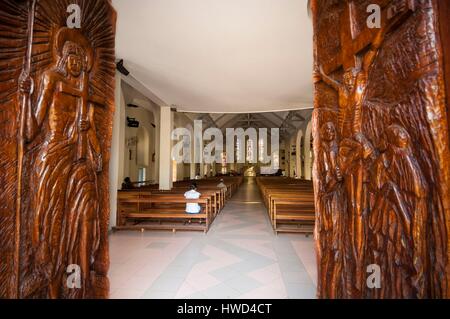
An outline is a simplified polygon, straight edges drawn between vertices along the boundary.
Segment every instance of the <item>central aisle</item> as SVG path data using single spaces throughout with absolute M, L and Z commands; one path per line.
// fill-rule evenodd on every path
M 179 232 L 175 234 L 166 232 L 118 232 L 110 235 L 111 270 L 110 268 L 111 298 L 171 298 L 194 299 L 223 298 L 261 299 L 298 298 L 315 298 L 316 268 L 313 238 L 295 234 L 289 235 L 274 235 L 263 204 L 254 178 L 247 178 L 234 196 L 226 205 L 214 222 L 208 234 L 192 232 Z

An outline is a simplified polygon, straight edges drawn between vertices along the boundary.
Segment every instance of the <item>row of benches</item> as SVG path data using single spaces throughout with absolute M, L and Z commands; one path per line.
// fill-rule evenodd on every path
M 290 232 L 303 233 L 308 235 L 313 233 L 315 220 L 315 211 L 313 186 L 311 181 L 299 180 L 283 177 L 258 177 L 256 181 L 259 188 L 269 215 L 275 233 L 284 232 Z
M 217 187 L 220 180 L 217 178 L 213 178 L 195 181 L 201 195 L 199 199 L 185 199 L 184 194 L 189 188 L 192 181 L 186 181 L 176 182 L 170 191 L 165 191 L 159 190 L 159 185 L 149 185 L 134 189 L 128 190 L 122 190 L 118 192 L 118 203 L 116 226 L 113 230 L 153 230 L 157 229 L 164 230 L 194 230 L 207 232 L 211 224 L 224 206 L 226 201 L 236 192 L 243 179 L 242 177 L 224 177 L 224 183 L 227 187 L 227 189 Z M 200 213 L 196 214 L 189 214 L 185 212 L 187 203 L 198 203 L 202 209 Z

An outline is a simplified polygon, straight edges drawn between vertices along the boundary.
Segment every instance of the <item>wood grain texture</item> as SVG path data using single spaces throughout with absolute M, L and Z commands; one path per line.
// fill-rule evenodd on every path
M 442 29 L 438 28 L 441 15 L 437 0 L 382 0 L 369 2 L 379 4 L 382 9 L 382 26 L 377 29 L 369 29 L 366 24 L 368 2 L 360 0 L 337 1 L 331 0 L 317 0 L 312 3 L 315 49 L 315 108 L 313 117 L 315 162 L 313 171 L 316 194 L 316 209 L 318 213 L 315 233 L 319 268 L 318 293 L 319 298 L 439 298 L 448 296 L 448 285 L 449 183 L 449 131 L 446 99 L 445 66 L 450 60 L 445 43 L 440 41 Z M 367 284 L 367 266 L 377 264 L 381 271 L 381 289 L 370 289 Z
M 440 33 L 438 39 L 441 43 L 443 49 L 442 60 L 445 70 L 444 76 L 446 88 L 446 92 L 447 118 L 448 118 L 447 125 L 449 125 L 449 131 L 450 129 L 450 57 L 450 23 L 448 22 L 450 19 L 450 1 L 437 1 L 437 6 L 439 14 L 439 19 Z M 450 193 L 450 174 L 447 170 L 447 175 L 444 176 L 446 182 L 447 188 L 442 191 L 445 193 Z M 448 217 L 450 214 L 450 199 L 449 199 L 443 203 L 443 205 Z M 450 278 L 450 262 L 447 265 L 447 278 Z M 447 230 L 450 235 L 450 219 L 450 217 L 447 221 Z M 447 287 L 447 297 L 450 297 L 450 284 Z M 450 247 L 450 237 L 449 235 L 447 243 L 448 247 Z M 448 253 L 450 259 L 450 249 Z M 450 161 L 448 158 L 447 161 Z
M 108 273 L 109 259 L 107 236 L 109 216 L 108 181 L 108 168 L 114 107 L 115 63 L 114 51 L 116 14 L 109 0 L 48 0 L 26 1 L 0 0 L 0 62 L 6 68 L 0 74 L 1 98 L 1 135 L 6 144 L 0 155 L 1 176 L 2 180 L 0 227 L 1 276 L 10 280 L 0 280 L 0 298 L 106 298 L 109 292 Z M 81 7 L 81 29 L 66 28 L 67 8 L 73 2 Z M 78 265 L 81 270 L 81 289 L 67 288 L 68 265 Z M 32 13 L 34 21 L 29 19 Z

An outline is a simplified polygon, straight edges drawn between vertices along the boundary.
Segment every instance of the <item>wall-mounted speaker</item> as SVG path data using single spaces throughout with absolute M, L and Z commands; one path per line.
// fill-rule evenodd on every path
M 127 117 L 127 125 L 128 127 L 137 128 L 139 127 L 139 121 L 138 121 L 134 118 Z
M 119 72 L 126 76 L 128 76 L 130 72 L 126 69 L 123 63 L 124 61 L 122 58 L 120 61 L 116 63 L 116 67 Z

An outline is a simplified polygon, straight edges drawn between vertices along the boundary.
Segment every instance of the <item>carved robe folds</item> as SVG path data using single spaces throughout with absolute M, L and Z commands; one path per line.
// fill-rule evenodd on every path
M 421 1 L 383 0 L 375 1 L 342 1 L 316 0 L 312 3 L 315 47 L 315 54 L 314 167 L 314 184 L 316 193 L 317 227 L 316 232 L 319 273 L 318 297 L 323 298 L 435 298 L 450 297 L 449 290 L 450 172 L 448 102 L 450 75 L 443 62 L 450 63 L 449 41 L 439 25 L 448 23 L 448 16 L 442 21 L 442 12 L 450 12 L 448 1 L 429 0 Z M 367 6 L 374 3 L 379 4 L 382 9 L 382 24 L 380 29 L 368 29 L 366 22 L 368 17 Z M 342 178 L 332 189 L 327 187 L 330 167 L 337 167 Z M 336 132 L 330 149 L 330 139 L 324 128 L 334 126 Z M 324 165 L 330 157 L 323 154 L 337 154 L 335 165 Z M 368 278 L 379 275 L 379 286 L 370 284 Z M 373 269 L 379 269 L 379 273 L 372 273 Z
M 0 133 L 5 140 L 8 152 L 1 152 L 0 165 L 6 176 L 1 201 L 6 203 L 2 208 L 0 220 L 2 241 L 8 241 L 7 245 L 1 247 L 2 278 L 8 275 L 8 280 L 0 281 L 0 297 L 19 298 L 106 298 L 109 292 L 108 277 L 109 258 L 107 237 L 109 214 L 108 191 L 108 165 L 114 103 L 114 64 L 115 12 L 108 0 L 79 1 L 59 0 L 22 1 L 0 0 L 0 26 L 17 37 L 17 41 L 0 38 L 2 57 L 9 57 L 8 66 L 11 71 L 0 79 L 8 94 L 2 94 L 2 121 L 10 121 L 9 127 L 2 126 Z M 66 8 L 72 4 L 78 4 L 81 10 L 81 28 L 70 29 L 65 25 L 68 14 Z

